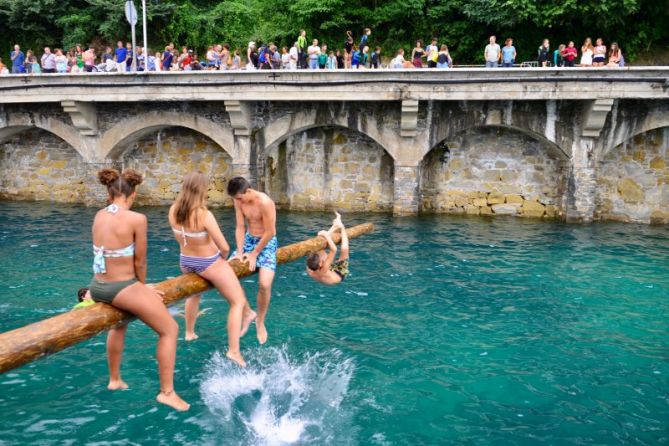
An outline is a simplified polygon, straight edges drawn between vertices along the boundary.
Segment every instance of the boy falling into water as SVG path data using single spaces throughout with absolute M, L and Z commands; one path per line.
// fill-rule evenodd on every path
M 347 234 L 339 213 L 335 213 L 336 217 L 333 221 L 331 228 L 327 231 L 321 231 L 317 234 L 323 237 L 327 240 L 329 249 L 328 253 L 324 250 L 311 254 L 307 259 L 307 272 L 309 276 L 318 282 L 327 285 L 335 285 L 343 282 L 349 273 L 349 244 Z M 341 252 L 338 261 L 333 262 L 338 248 L 332 239 L 332 234 L 338 230 L 341 230 Z

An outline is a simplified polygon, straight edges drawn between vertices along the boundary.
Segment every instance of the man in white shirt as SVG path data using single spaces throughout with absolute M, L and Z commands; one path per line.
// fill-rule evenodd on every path
M 486 68 L 497 68 L 501 55 L 501 50 L 500 46 L 496 42 L 496 36 L 490 36 L 488 45 L 486 45 L 484 52 L 484 56 L 486 63 Z
M 311 69 L 319 69 L 318 62 L 318 58 L 321 53 L 321 50 L 318 44 L 318 40 L 314 39 L 311 46 L 308 47 L 309 67 Z
M 293 70 L 297 69 L 297 65 L 299 56 L 298 44 L 296 41 L 289 51 L 289 70 Z

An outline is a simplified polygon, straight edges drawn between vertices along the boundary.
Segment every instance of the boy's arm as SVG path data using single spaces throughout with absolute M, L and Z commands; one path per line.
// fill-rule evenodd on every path
M 245 223 L 243 214 L 236 202 L 234 204 L 236 221 L 235 236 L 235 240 L 237 248 L 235 257 L 240 261 L 243 261 L 243 246 L 245 234 Z

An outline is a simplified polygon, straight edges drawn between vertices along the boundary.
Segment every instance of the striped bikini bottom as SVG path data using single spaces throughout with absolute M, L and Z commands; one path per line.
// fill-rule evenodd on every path
M 199 274 L 203 272 L 220 258 L 220 252 L 218 252 L 214 255 L 209 257 L 201 257 L 187 256 L 180 253 L 180 265 L 183 271 L 189 273 L 194 273 Z

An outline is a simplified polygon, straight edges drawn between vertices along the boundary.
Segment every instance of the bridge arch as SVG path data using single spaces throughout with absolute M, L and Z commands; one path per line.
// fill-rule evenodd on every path
M 319 127 L 336 127 L 348 129 L 362 134 L 370 138 L 395 160 L 398 160 L 399 148 L 396 142 L 397 136 L 377 125 L 375 117 L 365 115 L 364 117 L 347 113 L 329 113 L 325 116 L 316 108 L 311 109 L 289 114 L 274 120 L 258 131 L 256 139 L 265 151 L 285 141 L 292 136 Z
M 131 117 L 115 124 L 101 136 L 97 154 L 100 159 L 117 158 L 124 152 L 131 143 L 155 131 L 171 127 L 184 127 L 204 135 L 216 143 L 234 160 L 238 158 L 235 148 L 233 132 L 234 131 L 204 117 L 192 114 L 179 112 L 152 112 Z
M 604 141 L 604 145 L 600 159 L 605 160 L 610 152 L 617 147 L 634 138 L 645 133 L 662 128 L 669 127 L 669 110 L 662 112 L 656 112 L 648 114 L 643 120 L 630 127 L 622 126 L 616 131 L 608 141 Z
M 70 125 L 66 124 L 59 120 L 51 118 L 41 119 L 33 119 L 28 116 L 11 116 L 7 126 L 0 127 L 0 144 L 25 131 L 33 129 L 39 129 L 54 135 L 64 141 L 74 149 L 84 160 L 88 159 L 89 155 L 87 148 L 82 140 L 78 131 Z
M 567 186 L 569 157 L 561 148 L 543 136 L 529 130 L 505 125 L 487 125 L 483 124 L 464 128 L 459 134 L 453 133 L 451 138 L 442 140 L 433 146 L 423 158 L 420 165 L 420 208 L 424 211 L 455 213 L 493 213 L 493 205 L 505 205 L 495 207 L 495 212 L 506 212 L 516 215 L 522 212 L 521 205 L 528 200 L 534 208 L 531 216 L 540 217 L 544 215 L 554 217 L 564 210 L 564 198 Z

